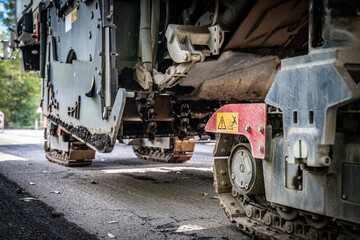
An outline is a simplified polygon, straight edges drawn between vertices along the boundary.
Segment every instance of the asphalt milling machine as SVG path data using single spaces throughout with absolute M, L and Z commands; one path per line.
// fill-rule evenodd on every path
M 355 0 L 256 0 L 182 0 L 18 0 L 17 5 L 17 27 L 11 30 L 11 42 L 4 42 L 4 58 L 11 58 L 13 49 L 20 50 L 24 71 L 39 72 L 42 82 L 42 94 L 41 107 L 49 122 L 44 135 L 46 156 L 50 161 L 67 166 L 90 165 L 96 151 L 111 152 L 116 140 L 131 144 L 136 155 L 141 158 L 167 162 L 183 162 L 190 159 L 194 148 L 194 136 L 208 134 L 216 139 L 214 170 L 215 187 L 220 197 L 220 203 L 226 214 L 241 230 L 257 239 L 360 239 L 360 35 L 360 2 Z

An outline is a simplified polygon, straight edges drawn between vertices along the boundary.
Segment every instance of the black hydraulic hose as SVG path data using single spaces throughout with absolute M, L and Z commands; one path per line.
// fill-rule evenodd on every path
M 43 9 L 43 4 L 40 4 L 39 7 L 39 11 L 40 17 L 39 15 L 40 29 L 40 76 L 41 78 L 45 78 L 45 72 L 46 54 L 47 34 L 46 32 L 47 18 L 47 13 L 46 9 Z

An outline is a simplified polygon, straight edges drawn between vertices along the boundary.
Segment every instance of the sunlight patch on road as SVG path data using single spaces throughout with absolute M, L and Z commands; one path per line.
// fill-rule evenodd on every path
M 28 161 L 28 159 L 22 158 L 22 157 L 10 154 L 8 154 L 0 152 L 0 162 L 9 161 Z
M 107 173 L 138 173 L 157 172 L 163 173 L 176 172 L 186 170 L 194 170 L 199 171 L 212 172 L 212 168 L 210 167 L 153 167 L 151 168 L 142 168 L 122 169 L 114 169 L 102 170 L 102 172 Z
M 193 222 L 195 223 L 191 223 L 180 225 L 176 231 L 177 232 L 183 232 L 198 231 L 206 229 L 223 227 L 224 226 L 218 223 L 212 222 Z

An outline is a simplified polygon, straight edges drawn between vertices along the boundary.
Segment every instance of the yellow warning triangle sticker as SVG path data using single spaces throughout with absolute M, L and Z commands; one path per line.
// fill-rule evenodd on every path
M 226 130 L 226 126 L 225 121 L 222 115 L 219 123 L 217 129 L 222 130 Z

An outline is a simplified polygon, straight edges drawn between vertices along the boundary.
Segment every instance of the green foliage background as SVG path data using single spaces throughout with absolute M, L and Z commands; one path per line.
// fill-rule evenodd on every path
M 8 27 L 14 27 L 16 24 L 16 16 L 15 18 L 16 10 L 16 1 L 14 0 L 0 0 L 0 5 L 2 5 L 4 9 L 4 11 L 1 11 L 0 14 L 0 20 L 2 24 Z
M 5 127 L 25 127 L 34 126 L 35 119 L 39 119 L 39 114 L 35 113 L 36 110 L 40 103 L 41 95 L 41 80 L 37 74 L 27 73 L 21 71 L 21 64 L 19 56 L 16 56 L 16 59 L 7 61 L 5 60 L 0 60 L 0 111 L 4 112 L 5 116 Z
M 39 114 L 35 113 L 36 110 L 40 103 L 41 95 L 41 80 L 37 74 L 21 72 L 21 60 L 18 53 L 16 59 L 8 61 L 6 60 L 0 60 L 0 111 L 4 112 L 5 116 L 5 127 L 33 127 L 35 119 L 39 119 Z M 15 8 L 15 0 L 0 0 L 0 4 L 4 7 L 5 11 L 0 12 L 0 23 L 8 27 L 13 27 L 16 25 Z M 0 36 L 0 40 L 8 39 L 7 35 L 3 33 Z

